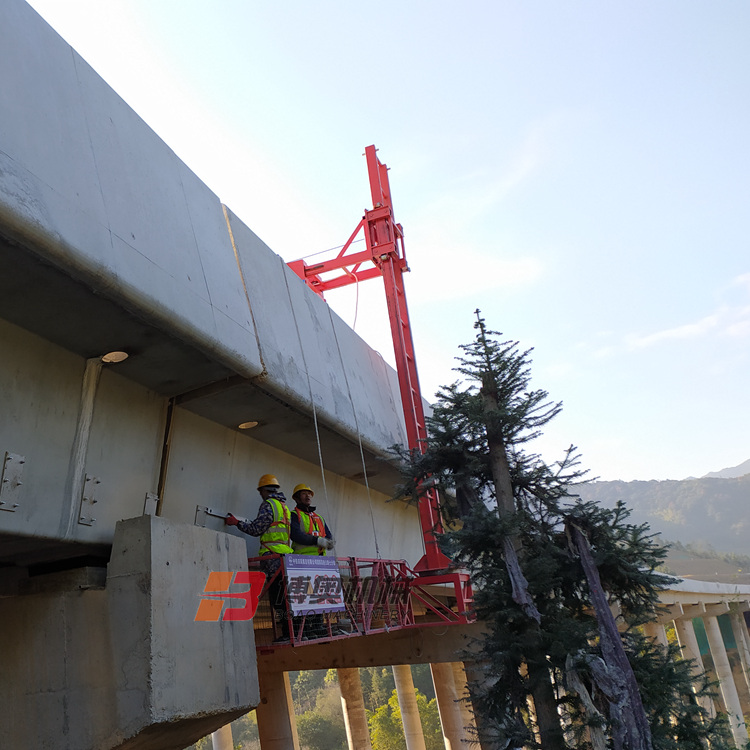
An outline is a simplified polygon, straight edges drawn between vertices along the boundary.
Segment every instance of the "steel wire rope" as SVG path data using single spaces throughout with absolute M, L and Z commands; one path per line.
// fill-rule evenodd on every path
M 338 250 L 344 247 L 344 245 L 339 245 L 323 250 L 314 252 L 304 256 L 302 256 L 301 260 L 317 256 L 334 250 Z M 359 239 L 351 241 L 350 245 L 366 241 L 364 237 Z
M 376 552 L 377 559 L 382 559 L 379 546 L 375 521 L 370 487 L 367 475 L 367 471 L 357 414 L 348 379 L 341 349 L 336 332 L 333 314 L 329 306 L 329 316 L 340 360 L 350 402 L 352 409 L 357 435 L 364 478 L 367 494 Z
M 354 279 L 356 287 L 355 308 L 354 321 L 352 325 L 352 330 L 356 329 L 356 324 L 358 316 L 359 294 L 359 278 L 347 268 L 343 267 L 343 271 Z M 299 260 L 304 260 L 342 248 L 346 245 L 338 245 L 330 248 L 305 255 Z M 350 246 L 354 244 L 364 242 L 366 238 L 362 237 L 349 243 Z
M 359 278 L 351 271 L 346 267 L 341 268 L 345 273 L 353 278 L 356 286 L 355 305 L 355 309 L 354 320 L 352 326 L 352 330 L 356 329 L 356 324 L 358 316 L 359 296 Z M 303 256 L 302 260 L 342 248 L 345 245 L 341 245 L 330 248 Z M 362 238 L 358 240 L 354 240 L 351 244 L 362 242 L 366 239 Z

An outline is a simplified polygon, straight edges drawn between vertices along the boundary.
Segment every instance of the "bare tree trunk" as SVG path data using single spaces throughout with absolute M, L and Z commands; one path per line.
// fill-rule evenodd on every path
M 497 425 L 495 417 L 498 411 L 497 397 L 492 385 L 485 381 L 482 391 L 489 453 L 500 517 L 515 515 L 516 510 L 513 489 L 506 449 L 501 431 Z M 545 666 L 527 664 L 542 747 L 546 750 L 565 750 L 565 743 L 549 671 Z M 508 536 L 503 541 L 503 554 L 511 583 L 513 600 L 520 606 L 530 619 L 529 627 L 538 631 L 541 617 L 528 591 L 528 583 L 523 573 L 518 556 L 520 544 L 516 537 Z
M 532 692 L 541 744 L 544 750 L 565 750 L 566 746 L 559 713 L 549 670 L 543 665 L 527 663 L 527 667 L 532 684 Z
M 613 746 L 616 750 L 620 748 L 631 750 L 652 750 L 652 740 L 650 728 L 634 673 L 626 655 L 617 626 L 603 590 L 599 574 L 592 555 L 588 540 L 581 530 L 572 520 L 566 526 L 579 555 L 589 586 L 590 595 L 596 616 L 600 635 L 600 646 L 604 664 L 598 672 L 594 669 L 596 662 L 591 663 L 593 677 L 610 701 L 610 717 L 614 719 Z
M 494 416 L 498 411 L 497 397 L 492 387 L 485 384 L 482 390 L 486 429 L 491 469 L 498 505 L 498 511 L 501 517 L 514 515 L 516 511 L 512 483 L 505 445 L 501 431 L 496 424 Z M 542 618 L 528 592 L 528 583 L 523 574 L 518 557 L 520 545 L 516 537 L 508 536 L 503 541 L 503 553 L 512 586 L 512 598 L 531 619 L 535 620 L 538 625 Z

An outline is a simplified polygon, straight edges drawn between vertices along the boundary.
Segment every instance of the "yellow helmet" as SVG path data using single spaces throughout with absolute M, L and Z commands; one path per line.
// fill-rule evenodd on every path
M 273 486 L 280 487 L 280 483 L 274 475 L 269 474 L 265 474 L 261 476 L 258 482 L 258 489 L 268 486 Z
M 306 490 L 310 492 L 314 497 L 314 492 L 307 484 L 302 483 L 295 486 L 292 494 L 292 498 L 295 498 L 296 494 L 301 491 Z

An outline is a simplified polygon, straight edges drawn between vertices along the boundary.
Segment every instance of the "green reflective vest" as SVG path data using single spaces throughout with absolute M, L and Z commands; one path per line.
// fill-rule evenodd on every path
M 313 512 L 310 513 L 302 512 L 298 509 L 294 509 L 297 515 L 300 523 L 300 527 L 303 532 L 318 537 L 325 537 L 325 522 L 320 516 Z M 305 546 L 292 540 L 292 548 L 296 554 L 320 555 L 325 556 L 327 551 L 315 545 Z
M 290 524 L 290 512 L 286 504 L 275 498 L 271 497 L 264 501 L 270 503 L 273 510 L 274 520 L 267 530 L 260 536 L 260 545 L 267 552 L 279 554 L 287 554 L 293 551 L 289 544 Z

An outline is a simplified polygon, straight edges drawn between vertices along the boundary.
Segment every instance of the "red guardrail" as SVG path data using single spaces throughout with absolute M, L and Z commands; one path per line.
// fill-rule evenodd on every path
M 257 647 L 298 646 L 391 631 L 405 628 L 468 623 L 474 620 L 469 574 L 455 571 L 437 575 L 417 575 L 404 560 L 386 560 L 369 558 L 266 555 L 248 560 L 250 570 L 264 570 L 267 575 L 254 621 Z

